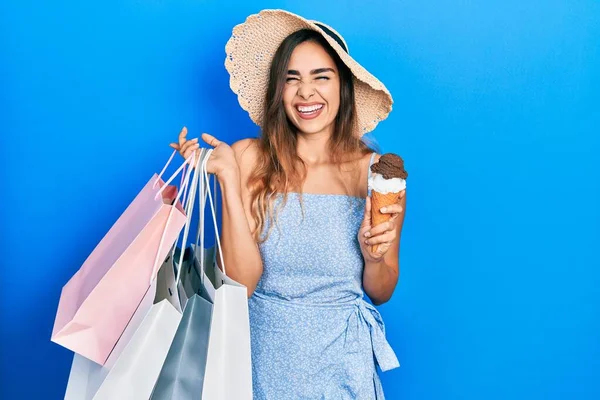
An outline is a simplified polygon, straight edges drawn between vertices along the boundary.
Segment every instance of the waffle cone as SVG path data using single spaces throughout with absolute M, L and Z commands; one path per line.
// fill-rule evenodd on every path
M 399 198 L 399 192 L 395 193 L 389 193 L 385 194 L 377 192 L 373 190 L 371 193 L 371 226 L 375 227 L 376 226 L 391 219 L 392 215 L 390 214 L 384 214 L 380 212 L 381 208 L 397 203 Z M 372 252 L 376 252 L 379 245 L 372 245 Z

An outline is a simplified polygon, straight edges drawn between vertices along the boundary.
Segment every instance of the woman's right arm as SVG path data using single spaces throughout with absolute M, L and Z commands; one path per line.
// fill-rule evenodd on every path
M 236 281 L 246 286 L 248 290 L 248 298 L 253 293 L 263 272 L 262 260 L 257 243 L 250 232 L 254 229 L 255 224 L 250 212 L 251 208 L 251 202 L 250 194 L 247 184 L 249 175 L 256 163 L 256 150 L 252 139 L 244 139 L 234 143 L 231 147 L 235 155 L 236 160 L 239 167 L 230 172 L 222 172 L 218 177 L 222 195 L 222 215 L 221 234 L 220 238 L 227 275 Z M 221 259 L 217 257 L 220 268 Z
M 244 139 L 234 143 L 231 147 L 208 134 L 203 134 L 201 139 L 215 148 L 206 164 L 207 172 L 215 174 L 219 182 L 222 195 L 222 219 L 220 239 L 227 275 L 247 287 L 249 297 L 253 294 L 263 271 L 263 266 L 258 246 L 251 233 L 254 228 L 255 224 L 251 214 L 251 198 L 247 184 L 249 176 L 256 164 L 257 154 L 255 140 L 251 139 Z M 187 130 L 185 127 L 179 135 L 179 143 L 172 143 L 171 147 L 178 150 L 186 160 L 199 146 L 196 140 L 186 140 Z M 217 255 L 217 263 L 222 270 L 221 259 Z

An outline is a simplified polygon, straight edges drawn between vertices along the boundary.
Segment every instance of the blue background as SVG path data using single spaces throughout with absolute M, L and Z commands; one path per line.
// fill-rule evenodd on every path
M 2 157 L 2 279 L 1 398 L 56 399 L 63 397 L 71 360 L 70 352 L 49 341 L 61 289 L 153 172 L 159 170 L 171 151 L 167 145 L 186 124 L 194 137 L 209 131 L 228 143 L 258 133 L 230 90 L 224 65 L 224 46 L 234 26 L 262 8 L 283 8 L 332 25 L 346 38 L 353 56 L 386 84 L 395 98 L 394 111 L 373 133 L 383 150 L 404 156 L 409 174 L 408 204 L 401 253 L 401 280 L 392 300 L 381 308 L 390 340 L 403 366 L 382 376 L 388 399 L 600 399 L 600 215 L 600 169 L 597 155 L 600 148 L 600 2 L 590 0 L 448 1 L 444 0 L 291 2 L 201 1 L 56 1 L 6 0 L 0 3 L 0 121 Z

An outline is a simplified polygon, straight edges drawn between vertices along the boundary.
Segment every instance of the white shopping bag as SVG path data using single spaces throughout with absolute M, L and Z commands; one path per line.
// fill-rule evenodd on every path
M 206 368 L 202 398 L 209 400 L 241 400 L 252 399 L 252 375 L 249 316 L 248 307 L 247 288 L 227 276 L 220 245 L 215 208 L 210 188 L 210 182 L 205 166 L 202 170 L 209 197 L 210 208 L 214 224 L 217 247 L 221 263 L 225 272 L 221 271 L 215 261 L 215 250 L 211 249 L 213 257 L 206 257 L 204 246 L 204 229 L 200 233 L 201 237 L 200 245 L 195 248 L 197 254 L 196 258 L 201 264 L 202 274 L 210 279 L 202 279 L 206 290 L 214 301 Z M 200 213 L 204 212 L 203 206 Z M 208 160 L 206 156 L 204 163 Z

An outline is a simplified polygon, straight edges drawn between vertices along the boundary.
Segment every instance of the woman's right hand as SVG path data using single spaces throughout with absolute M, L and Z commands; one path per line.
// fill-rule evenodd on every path
M 220 141 L 216 138 L 208 134 L 204 133 L 202 136 L 202 140 L 214 148 L 207 162 L 206 167 L 207 172 L 214 174 L 221 181 L 230 177 L 239 177 L 239 169 L 234 151 L 227 143 Z M 186 140 L 187 128 L 184 126 L 179 135 L 179 143 L 171 143 L 170 146 L 176 150 L 186 159 L 191 156 L 193 152 L 199 149 L 198 139 Z
M 170 146 L 171 147 L 179 152 L 182 157 L 187 160 L 191 155 L 195 151 L 199 149 L 198 139 L 197 138 L 189 140 L 186 139 L 187 133 L 187 128 L 183 127 L 179 134 L 178 143 L 171 143 Z

